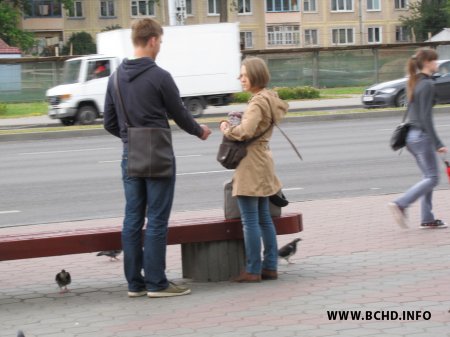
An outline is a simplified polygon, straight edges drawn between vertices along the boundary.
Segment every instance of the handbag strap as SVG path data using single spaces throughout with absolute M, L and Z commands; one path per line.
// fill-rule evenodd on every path
M 405 112 L 403 116 L 402 122 L 403 124 L 406 120 L 407 116 L 409 112 L 409 104 L 408 104 Z
M 117 95 L 119 99 L 119 102 L 120 106 L 125 118 L 125 124 L 127 127 L 131 127 L 132 126 L 130 122 L 129 121 L 128 115 L 126 110 L 125 107 L 123 100 L 118 82 L 118 68 L 114 73 L 114 86 L 116 90 Z

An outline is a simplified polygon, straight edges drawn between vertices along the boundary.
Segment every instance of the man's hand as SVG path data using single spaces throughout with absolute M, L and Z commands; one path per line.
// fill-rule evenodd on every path
M 206 140 L 212 132 L 211 131 L 207 125 L 200 124 L 202 125 L 199 126 L 203 129 L 203 133 L 201 137 L 199 137 L 203 140 Z
M 437 152 L 443 154 L 447 153 L 448 151 L 447 147 L 442 147 L 438 149 Z

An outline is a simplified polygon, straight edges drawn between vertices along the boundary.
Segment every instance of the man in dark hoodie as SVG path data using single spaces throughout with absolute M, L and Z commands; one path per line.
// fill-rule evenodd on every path
M 128 285 L 128 297 L 146 296 L 151 297 L 166 297 L 190 294 L 190 289 L 168 281 L 165 273 L 166 265 L 166 249 L 168 221 L 174 197 L 175 173 L 169 178 L 136 178 L 127 176 L 127 130 L 114 85 L 113 76 L 110 76 L 105 102 L 104 128 L 113 135 L 119 137 L 123 141 L 122 173 L 126 203 L 122 234 L 122 243 L 124 255 L 124 270 Z M 135 127 L 150 127 L 169 128 L 168 117 L 169 115 L 182 130 L 203 140 L 207 139 L 211 132 L 207 125 L 199 125 L 183 105 L 177 86 L 169 73 L 156 65 L 155 60 L 159 52 L 163 30 L 160 24 L 154 20 L 146 18 L 134 22 L 132 26 L 132 38 L 135 58 L 124 60 L 117 70 L 118 82 L 130 122 Z M 148 220 L 144 238 L 144 248 L 142 248 L 142 230 L 146 215 Z

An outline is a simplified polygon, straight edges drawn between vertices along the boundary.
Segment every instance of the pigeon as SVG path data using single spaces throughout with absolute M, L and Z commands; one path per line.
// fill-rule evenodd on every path
M 63 269 L 62 268 L 61 272 L 57 273 L 55 277 L 55 280 L 61 290 L 60 293 L 64 293 L 69 291 L 67 288 L 67 284 L 68 286 L 71 282 L 71 277 L 69 272 L 67 272 Z
M 110 261 L 116 260 L 120 260 L 116 257 L 121 254 L 122 250 L 110 250 L 108 251 L 102 251 L 97 254 L 97 256 L 106 256 L 110 257 Z
M 19 330 L 17 333 L 17 337 L 25 337 L 25 336 L 22 330 Z
M 297 242 L 301 241 L 301 239 L 300 238 L 296 238 L 291 242 L 282 247 L 278 250 L 278 256 L 281 258 L 285 258 L 288 263 L 292 263 L 289 260 L 289 258 L 293 256 L 296 253 L 297 249 Z

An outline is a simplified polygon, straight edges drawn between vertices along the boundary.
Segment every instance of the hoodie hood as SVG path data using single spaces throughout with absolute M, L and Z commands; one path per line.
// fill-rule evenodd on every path
M 263 89 L 254 96 L 261 96 L 268 102 L 272 112 L 274 119 L 274 123 L 279 123 L 285 116 L 287 112 L 289 107 L 288 103 L 287 103 L 278 97 L 278 94 L 274 91 L 266 89 Z
M 120 71 L 120 75 L 123 80 L 127 82 L 131 82 L 145 72 L 151 68 L 156 67 L 156 63 L 152 59 L 147 57 L 135 59 L 125 59 L 120 66 L 119 71 Z

